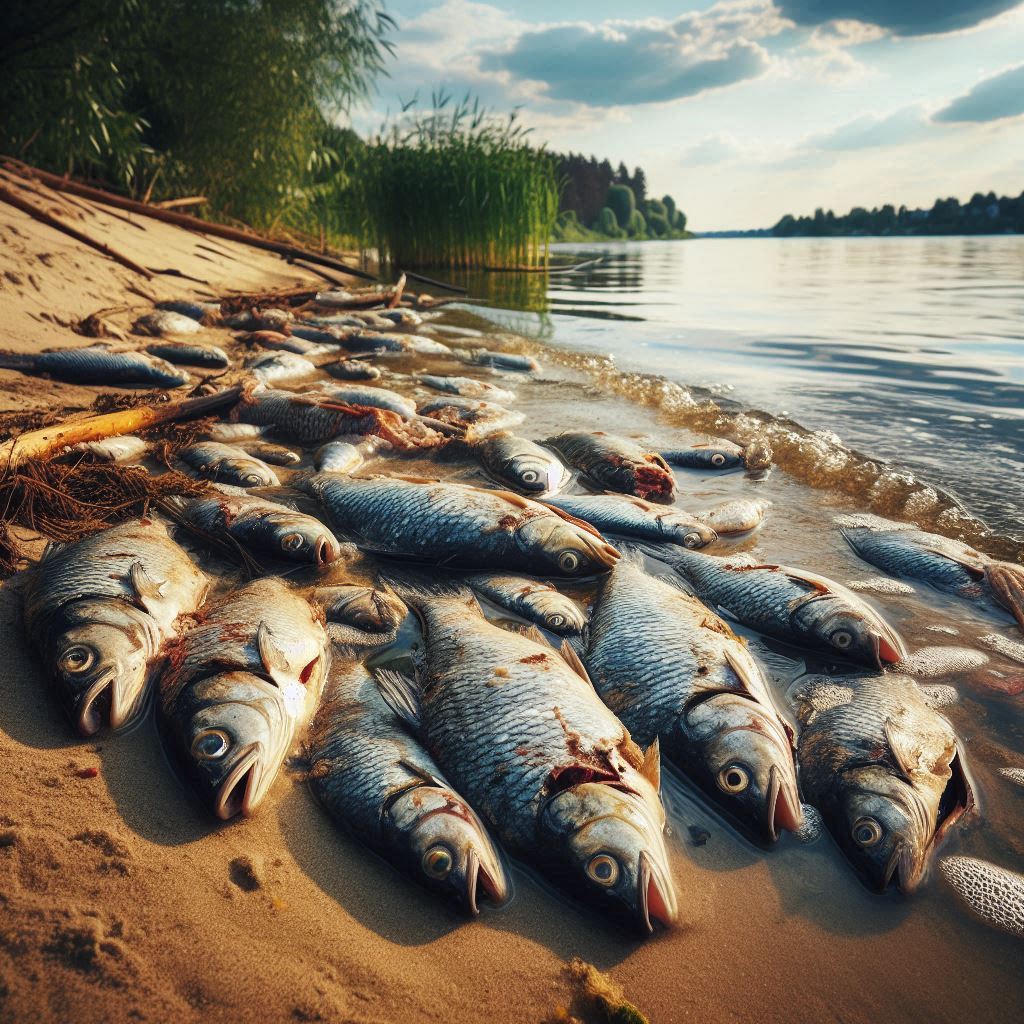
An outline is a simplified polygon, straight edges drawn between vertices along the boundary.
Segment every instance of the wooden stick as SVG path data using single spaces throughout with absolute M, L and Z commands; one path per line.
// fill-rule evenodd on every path
M 403 293 L 407 277 L 406 273 L 402 272 L 394 288 L 393 294 L 387 303 L 387 308 L 392 309 L 396 307 L 401 300 Z
M 43 171 L 10 157 L 0 155 L 0 160 L 55 189 L 72 193 L 104 204 L 133 212 L 182 227 L 276 253 L 287 258 L 300 258 L 309 262 L 329 267 L 355 277 L 371 281 L 378 280 L 375 276 L 329 256 L 322 255 L 287 244 L 273 241 L 248 232 L 134 200 Z
M 149 279 L 154 276 L 151 272 L 123 254 L 102 242 L 93 238 L 64 221 L 26 201 L 4 186 L 0 184 L 0 201 L 3 201 L 27 214 L 31 217 L 57 230 L 98 251 L 131 270 Z
M 203 196 L 193 196 L 161 201 L 153 204 L 157 208 L 166 210 L 184 207 L 202 205 L 208 203 L 207 197 Z
M 460 294 L 468 294 L 467 289 L 462 287 L 447 283 L 410 271 L 403 271 L 408 279 L 418 281 L 433 287 L 438 287 L 448 291 Z
M 28 460 L 44 458 L 56 450 L 78 443 L 99 440 L 145 429 L 164 422 L 201 416 L 237 402 L 244 390 L 240 385 L 213 394 L 156 407 L 143 405 L 29 431 L 0 445 L 0 466 L 3 472 L 9 472 Z

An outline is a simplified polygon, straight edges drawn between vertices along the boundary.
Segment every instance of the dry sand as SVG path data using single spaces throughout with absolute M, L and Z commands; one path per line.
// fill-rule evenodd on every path
M 966 1000 L 971 1020 L 1008 1021 L 1021 1007 L 1014 947 L 948 914 L 940 900 L 879 900 L 864 893 L 838 858 L 787 840 L 769 855 L 745 845 L 700 807 L 677 794 L 673 798 L 673 862 L 685 924 L 673 933 L 644 942 L 556 895 L 517 868 L 515 897 L 507 908 L 467 921 L 332 828 L 297 777 L 283 774 L 256 818 L 221 827 L 204 815 L 169 768 L 150 720 L 129 734 L 86 743 L 73 736 L 51 699 L 22 637 L 17 577 L 0 589 L 0 1022 L 437 1021 L 540 1022 L 571 1001 L 565 965 L 575 955 L 609 972 L 653 1022 L 960 1020 Z M 0 347 L 24 350 L 79 341 L 69 325 L 105 306 L 148 306 L 149 299 L 292 284 L 295 269 L 263 253 L 134 218 L 86 214 L 91 229 L 149 266 L 173 267 L 207 284 L 163 276 L 147 283 L 77 243 L 0 205 Z M 0 372 L 0 407 L 21 408 L 89 401 L 94 392 Z M 708 829 L 707 845 L 691 845 L 687 824 Z M 968 941 L 953 941 L 950 922 L 968 929 Z

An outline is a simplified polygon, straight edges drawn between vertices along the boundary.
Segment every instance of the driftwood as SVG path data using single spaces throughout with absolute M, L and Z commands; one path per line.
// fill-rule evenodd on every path
M 207 196 L 193 196 L 161 201 L 151 204 L 158 208 L 168 210 L 185 207 L 202 205 L 208 202 Z

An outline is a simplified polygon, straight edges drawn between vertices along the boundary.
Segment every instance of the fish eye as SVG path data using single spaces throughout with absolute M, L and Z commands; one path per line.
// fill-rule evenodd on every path
M 96 660 L 94 651 L 90 647 L 83 645 L 75 645 L 65 650 L 60 656 L 58 666 L 61 671 L 72 674 L 78 674 L 89 670 Z
M 833 643 L 841 650 L 846 650 L 853 644 L 853 634 L 847 630 L 837 630 L 831 637 Z
M 617 881 L 620 874 L 620 869 L 617 861 L 610 855 L 602 853 L 593 857 L 586 866 L 586 873 L 591 880 L 604 887 L 612 887 Z
M 547 623 L 549 627 L 560 627 L 566 624 L 565 616 L 557 613 L 547 616 Z
M 741 793 L 749 787 L 750 777 L 748 771 L 740 765 L 734 764 L 726 767 L 718 774 L 718 786 L 726 793 L 733 795 Z
M 700 534 L 696 532 L 686 533 L 683 539 L 684 546 L 691 549 L 699 547 L 702 541 Z
M 253 472 L 243 477 L 243 481 L 246 486 L 258 486 L 263 482 L 261 477 Z
M 303 543 L 303 538 L 300 533 L 294 532 L 281 537 L 281 547 L 287 551 L 295 551 L 301 548 Z
M 443 880 L 450 874 L 455 862 L 451 852 L 446 846 L 436 845 L 426 851 L 421 862 L 424 873 L 430 878 L 437 880 Z
M 530 484 L 536 483 L 541 478 L 535 470 L 529 469 L 521 473 L 520 478 L 523 483 Z
M 715 453 L 710 460 L 712 465 L 718 467 L 724 465 L 726 460 L 724 454 L 720 453 Z
M 862 816 L 855 821 L 851 831 L 852 837 L 859 846 L 867 848 L 877 845 L 883 837 L 883 830 L 881 825 L 875 818 L 868 816 Z
M 191 749 L 193 757 L 199 760 L 215 760 L 224 756 L 231 746 L 231 739 L 226 732 L 219 729 L 207 729 L 197 734 L 193 741 Z
M 558 558 L 558 566 L 563 572 L 570 573 L 574 572 L 581 566 L 581 560 L 579 555 L 575 552 L 566 550 L 562 552 Z

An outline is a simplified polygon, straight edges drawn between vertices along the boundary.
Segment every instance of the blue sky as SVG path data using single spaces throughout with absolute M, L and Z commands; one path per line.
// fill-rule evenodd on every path
M 498 113 L 519 108 L 521 119 L 553 150 L 583 152 L 645 168 L 652 193 L 672 193 L 696 230 L 770 226 L 785 212 L 810 213 L 817 206 L 841 210 L 884 202 L 929 205 L 937 195 L 968 197 L 977 190 L 1017 194 L 1024 188 L 1024 4 L 1018 0 L 725 0 L 716 3 L 657 0 L 576 1 L 389 0 L 388 9 L 398 22 L 397 51 L 372 103 L 353 113 L 357 128 L 371 130 L 416 94 L 423 106 L 438 88 L 460 97 L 469 91 Z

